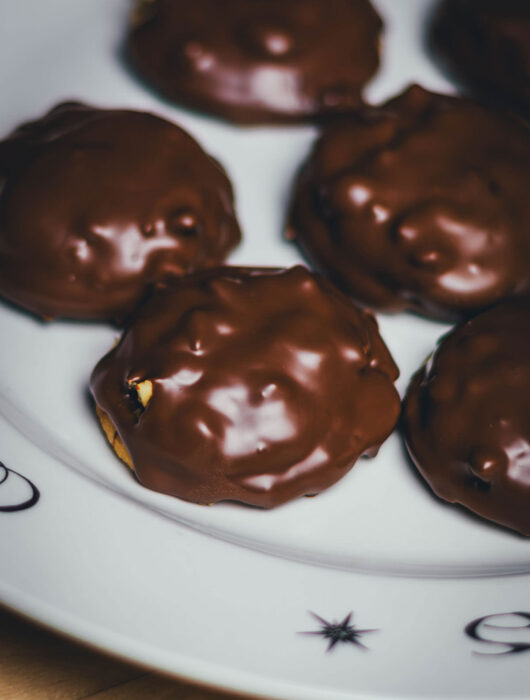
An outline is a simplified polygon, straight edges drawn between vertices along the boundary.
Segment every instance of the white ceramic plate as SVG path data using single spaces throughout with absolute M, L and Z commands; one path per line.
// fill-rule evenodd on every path
M 271 512 L 224 504 L 207 509 L 144 490 L 110 451 L 94 419 L 85 388 L 90 370 L 112 343 L 116 332 L 105 326 L 56 322 L 47 326 L 0 303 L 0 459 L 6 467 L 0 467 L 0 599 L 12 607 L 55 628 L 130 659 L 198 681 L 266 697 L 332 700 L 340 698 L 528 698 L 530 690 L 530 542 L 433 499 L 405 460 L 398 435 L 392 435 L 375 460 L 362 460 L 343 481 L 316 499 L 303 499 Z M 120 54 L 129 0 L 1 0 L 0 85 L 2 134 L 61 100 L 79 99 L 103 106 L 125 106 L 155 111 L 183 124 L 225 165 L 234 182 L 245 241 L 231 260 L 236 263 L 287 265 L 300 261 L 296 249 L 281 240 L 282 223 L 292 178 L 316 134 L 312 128 L 238 129 L 169 106 L 139 84 L 123 65 Z M 377 0 L 387 25 L 383 68 L 367 94 L 381 101 L 414 79 L 433 89 L 451 90 L 422 49 L 422 29 L 431 0 Z M 400 391 L 447 327 L 407 315 L 380 318 L 381 331 L 402 371 Z M 339 642 L 326 654 L 332 633 Z

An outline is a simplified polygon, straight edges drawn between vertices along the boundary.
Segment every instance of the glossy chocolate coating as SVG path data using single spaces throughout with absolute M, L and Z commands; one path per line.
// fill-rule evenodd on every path
M 412 380 L 405 402 L 403 423 L 408 449 L 419 470 L 436 493 L 445 500 L 460 503 L 481 516 L 530 536 L 530 297 L 503 302 L 458 327 L 443 339 L 436 352 Z
M 436 318 L 455 320 L 475 312 L 502 298 L 530 289 L 530 168 L 530 130 L 521 122 L 463 99 L 437 95 L 415 86 L 379 108 L 365 108 L 358 117 L 345 120 L 323 132 L 296 185 L 287 236 L 295 238 L 313 261 L 324 269 L 341 287 L 369 306 L 390 311 L 411 309 Z
M 526 0 L 442 0 L 432 25 L 431 42 L 436 52 L 440 54 L 453 74 L 460 79 L 473 91 L 488 100 L 499 100 L 508 106 L 520 109 L 530 117 L 530 3 Z
M 221 268 L 192 275 L 154 293 L 115 348 L 99 362 L 91 377 L 91 390 L 99 408 L 110 418 L 130 455 L 139 480 L 148 487 L 191 501 L 206 504 L 228 499 L 268 508 L 299 496 L 315 494 L 330 486 L 345 474 L 361 454 L 373 454 L 394 428 L 399 412 L 399 397 L 392 383 L 399 373 L 377 330 L 376 319 L 356 307 L 331 284 L 300 266 L 285 271 L 247 268 Z M 130 399 L 131 388 L 148 379 L 153 385 L 152 398 L 138 417 L 137 402 Z
M 136 305 L 148 285 L 169 276 L 220 263 L 240 239 L 230 182 L 222 169 L 183 129 L 150 114 L 121 110 L 102 110 L 74 103 L 59 105 L 40 120 L 22 126 L 0 145 L 0 294 L 40 316 L 91 319 L 121 318 Z
M 171 100 L 238 123 L 263 123 L 313 120 L 332 114 L 350 111 L 359 105 L 362 87 L 379 67 L 378 45 L 382 22 L 368 0 L 186 0 L 143 0 L 134 14 L 127 49 L 130 59 L 146 79 Z

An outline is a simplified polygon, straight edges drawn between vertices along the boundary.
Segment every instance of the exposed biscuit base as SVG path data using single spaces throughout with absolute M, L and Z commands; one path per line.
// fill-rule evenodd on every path
M 112 422 L 106 413 L 96 405 L 96 412 L 102 428 L 109 442 L 117 455 L 130 469 L 134 471 L 131 456 L 117 432 Z M 138 391 L 139 399 L 145 408 L 152 395 L 152 382 L 147 380 L 135 387 Z M 215 505 L 213 502 L 206 504 L 201 504 L 209 507 Z M 149 385 L 148 387 L 143 385 Z
M 96 406 L 96 412 L 108 440 L 118 457 L 131 469 L 133 469 L 132 459 L 128 451 L 116 430 L 112 422 L 106 413 Z
M 116 430 L 110 418 L 103 410 L 96 406 L 96 412 L 108 440 L 116 454 L 130 469 L 134 469 L 130 454 Z M 149 380 L 145 380 L 137 384 L 132 384 L 131 388 L 135 390 L 139 401 L 145 409 L 152 397 L 153 391 L 153 383 Z

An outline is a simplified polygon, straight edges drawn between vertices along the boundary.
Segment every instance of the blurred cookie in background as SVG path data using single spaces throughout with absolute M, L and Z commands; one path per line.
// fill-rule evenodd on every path
M 239 124 L 314 121 L 339 113 L 349 112 L 360 104 L 362 88 L 378 69 L 381 21 L 369 0 L 264 0 L 253 2 L 243 0 L 142 0 L 133 13 L 126 49 L 128 58 L 145 80 L 172 101 Z
M 505 106 L 520 110 L 530 118 L 530 3 L 526 0 L 442 0 L 434 15 L 428 39 L 429 44 L 454 77 L 462 83 L 467 89 L 488 101 L 499 102 Z

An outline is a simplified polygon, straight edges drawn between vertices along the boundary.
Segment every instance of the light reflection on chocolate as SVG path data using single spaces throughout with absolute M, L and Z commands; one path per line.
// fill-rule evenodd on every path
M 127 47 L 129 57 L 142 75 L 166 96 L 175 101 L 238 123 L 281 122 L 308 120 L 351 111 L 360 105 L 362 87 L 374 73 L 379 63 L 378 48 L 381 20 L 368 0 L 263 0 L 259 2 L 244 0 L 155 0 L 142 9 L 135 11 Z
M 455 329 L 443 340 L 431 360 L 415 376 L 409 388 L 404 406 L 404 432 L 409 451 L 419 470 L 436 493 L 445 500 L 460 503 L 481 516 L 530 536 L 530 297 L 503 302 Z
M 288 232 L 316 264 L 347 292 L 368 306 L 391 311 L 410 309 L 438 318 L 457 321 L 505 297 L 530 290 L 530 200 L 527 194 L 530 187 L 530 131 L 523 123 L 464 99 L 433 94 L 415 85 L 381 107 L 363 109 L 358 116 L 343 121 L 325 130 L 299 177 L 294 194 Z
M 232 189 L 224 171 L 191 137 L 175 125 L 149 114 L 124 110 L 102 110 L 75 103 L 61 104 L 37 121 L 23 125 L 0 145 L 0 294 L 42 317 L 121 318 L 137 304 L 150 283 L 222 262 L 241 237 L 234 212 Z
M 399 397 L 392 383 L 399 373 L 378 333 L 376 321 L 371 315 L 358 309 L 331 284 L 300 266 L 287 270 L 223 268 L 186 277 L 154 292 L 115 349 L 99 362 L 91 377 L 91 389 L 99 409 L 109 418 L 129 454 L 139 480 L 148 487 L 202 504 L 228 499 L 270 508 L 301 495 L 314 495 L 339 480 L 362 454 L 373 454 L 393 429 L 399 413 Z M 151 382 L 150 398 L 141 408 L 130 390 Z

